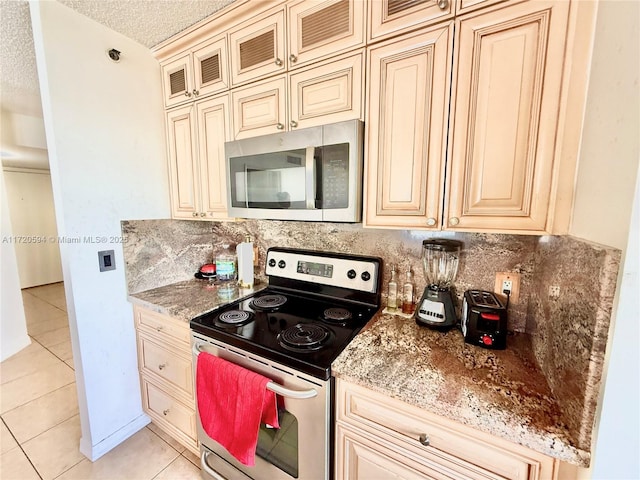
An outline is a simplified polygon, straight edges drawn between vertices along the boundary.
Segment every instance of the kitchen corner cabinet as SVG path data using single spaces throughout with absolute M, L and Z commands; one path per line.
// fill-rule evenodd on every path
M 226 37 L 221 37 L 203 43 L 190 50 L 168 60 L 161 65 L 165 106 L 167 108 L 225 90 L 229 86 L 227 66 L 227 54 Z
M 137 335 L 138 357 L 143 405 L 144 410 L 160 428 L 195 454 L 199 454 L 196 427 L 196 416 L 189 328 L 187 323 L 134 305 L 134 315 Z
M 483 10 L 456 21 L 456 32 L 450 141 L 451 149 L 447 178 L 444 227 L 459 230 L 485 231 L 489 230 L 528 233 L 546 232 L 548 215 L 553 209 L 551 191 L 554 180 L 554 164 L 570 2 L 538 0 L 504 5 L 490 11 Z
M 575 478 L 575 469 L 564 467 L 559 461 L 529 449 L 475 430 L 400 401 L 347 382 L 337 378 L 336 409 L 336 480 L 368 480 L 374 478 L 390 478 L 417 479 L 429 478 L 446 479 L 478 479 L 547 480 L 558 479 L 561 471 L 562 480 Z
M 453 21 L 442 25 L 421 30 L 368 48 L 367 93 L 368 103 L 366 125 L 365 197 L 364 226 L 415 229 L 440 229 L 447 140 L 447 127 L 453 42 Z
M 229 99 L 228 93 L 167 111 L 168 156 L 169 160 L 170 188 L 172 218 L 211 220 L 227 218 L 226 178 L 226 165 L 224 151 L 224 142 L 231 140 L 230 132 Z
M 363 118 L 363 90 L 364 50 L 342 55 L 283 76 L 232 90 L 233 118 L 233 132 L 235 140 L 245 138 L 299 128 L 306 128 L 319 125 Z

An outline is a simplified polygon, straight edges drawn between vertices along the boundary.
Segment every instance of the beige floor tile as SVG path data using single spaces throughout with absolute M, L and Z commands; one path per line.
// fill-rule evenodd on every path
M 73 357 L 71 342 L 69 339 L 59 344 L 53 345 L 48 348 L 50 352 L 60 359 L 64 361 L 72 359 Z
M 3 454 L 12 449 L 18 446 L 18 444 L 14 438 L 9 430 L 4 423 L 0 421 L 0 454 Z
M 46 348 L 48 348 L 53 345 L 54 345 L 70 340 L 70 331 L 68 326 L 60 328 L 34 336 L 34 338 Z
M 66 327 L 69 325 L 66 313 L 60 311 L 60 315 L 56 317 L 50 317 L 45 319 L 41 321 L 28 323 L 27 328 L 28 334 L 33 337 L 37 336 L 50 331 Z
M 154 478 L 154 480 L 201 480 L 200 469 L 184 458 L 185 457 L 180 456 L 170 464 L 170 465 Z
M 199 468 L 200 468 L 200 456 L 196 455 L 186 448 L 182 453 L 183 456 L 192 463 Z
M 66 312 L 47 302 L 37 297 L 30 295 L 23 295 L 23 301 L 24 309 L 27 325 L 31 323 L 38 322 L 51 318 L 55 318 L 66 314 Z
M 21 445 L 24 451 L 40 475 L 45 480 L 53 479 L 80 462 L 85 458 L 79 451 L 79 445 L 81 434 L 79 414 L 78 414 Z
M 36 342 L 33 340 L 31 345 L 27 347 L 22 351 L 6 360 L 0 364 L 0 376 L 2 384 L 8 383 L 27 375 L 33 374 L 45 369 L 59 364 L 60 360 L 54 355 Z
M 62 282 L 33 288 L 27 290 L 27 292 L 45 301 L 50 303 L 64 311 L 66 311 L 66 299 L 64 289 L 64 285 Z
M 61 361 L 57 360 L 58 363 L 46 368 L 41 368 L 35 373 L 23 376 L 17 379 L 3 384 L 0 399 L 0 414 L 2 414 L 71 383 L 75 382 L 75 376 L 74 371 Z
M 153 432 L 166 442 L 176 450 L 181 454 L 186 448 L 180 443 L 161 429 L 153 422 L 146 427 Z
M 77 392 L 74 383 L 72 383 L 27 403 L 4 414 L 2 418 L 20 444 L 25 442 L 39 435 L 78 414 Z
M 155 477 L 178 457 L 179 453 L 147 428 L 143 429 L 93 463 L 88 460 L 83 461 L 60 476 L 57 480 L 149 480 Z
M 39 480 L 40 478 L 21 449 L 16 447 L 0 456 L 0 478 L 3 480 Z

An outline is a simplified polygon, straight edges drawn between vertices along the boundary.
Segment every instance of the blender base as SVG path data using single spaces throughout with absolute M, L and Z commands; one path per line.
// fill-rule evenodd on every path
M 457 324 L 458 320 L 455 311 L 452 293 L 450 290 L 432 290 L 427 286 L 420 301 L 418 302 L 414 317 L 418 325 L 423 325 L 433 329 L 444 330 L 449 330 Z

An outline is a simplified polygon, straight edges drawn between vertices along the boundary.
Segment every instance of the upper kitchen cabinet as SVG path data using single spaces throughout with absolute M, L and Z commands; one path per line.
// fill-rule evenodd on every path
M 228 88 L 227 55 L 226 37 L 222 37 L 204 43 L 187 52 L 172 58 L 161 64 L 165 107 L 170 107 L 224 90 Z
M 327 57 L 332 56 L 351 49 L 364 46 L 365 38 L 365 12 L 366 2 L 359 0 L 301 0 L 288 3 L 288 53 L 289 69 L 296 68 Z
M 263 13 L 241 24 L 229 33 L 231 68 L 231 81 L 234 86 L 275 74 L 286 71 L 285 32 L 284 8 L 282 7 L 270 13 Z
M 445 208 L 445 227 L 458 230 L 542 233 L 551 230 L 547 225 L 549 215 L 553 213 L 552 187 L 557 180 L 554 176 L 558 125 L 570 2 L 538 0 L 513 4 L 456 20 L 456 50 L 454 62 L 453 101 L 450 138 L 451 152 L 448 168 Z
M 233 90 L 232 94 L 233 116 L 233 130 L 235 139 L 239 139 L 274 133 L 286 129 L 286 79 L 284 75 L 280 77 Z
M 454 12 L 453 8 L 455 0 L 370 0 L 368 4 L 369 36 L 368 40 L 372 42 L 387 38 L 430 24 L 452 18 Z
M 423 30 L 368 48 L 368 70 L 365 169 L 365 197 L 364 226 L 415 229 L 440 228 L 445 166 L 453 36 L 453 21 Z
M 226 188 L 226 168 L 224 150 L 224 143 L 230 140 L 229 104 L 228 95 L 224 94 L 181 107 L 167 112 L 167 125 L 171 204 L 172 218 L 208 220 L 227 218 Z
M 460 16 L 468 12 L 493 5 L 499 3 L 507 1 L 511 1 L 511 3 L 516 3 L 516 1 L 527 1 L 525 0 L 456 0 L 456 15 Z

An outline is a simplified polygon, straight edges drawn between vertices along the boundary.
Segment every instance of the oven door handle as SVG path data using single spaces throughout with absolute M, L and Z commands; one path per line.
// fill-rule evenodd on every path
M 266 384 L 267 389 L 286 398 L 299 399 L 307 399 L 315 397 L 319 394 L 315 389 L 303 390 L 292 390 L 284 387 L 272 381 Z M 206 344 L 198 343 L 194 343 L 192 350 L 194 355 L 197 357 L 200 353 L 204 351 L 203 348 Z

